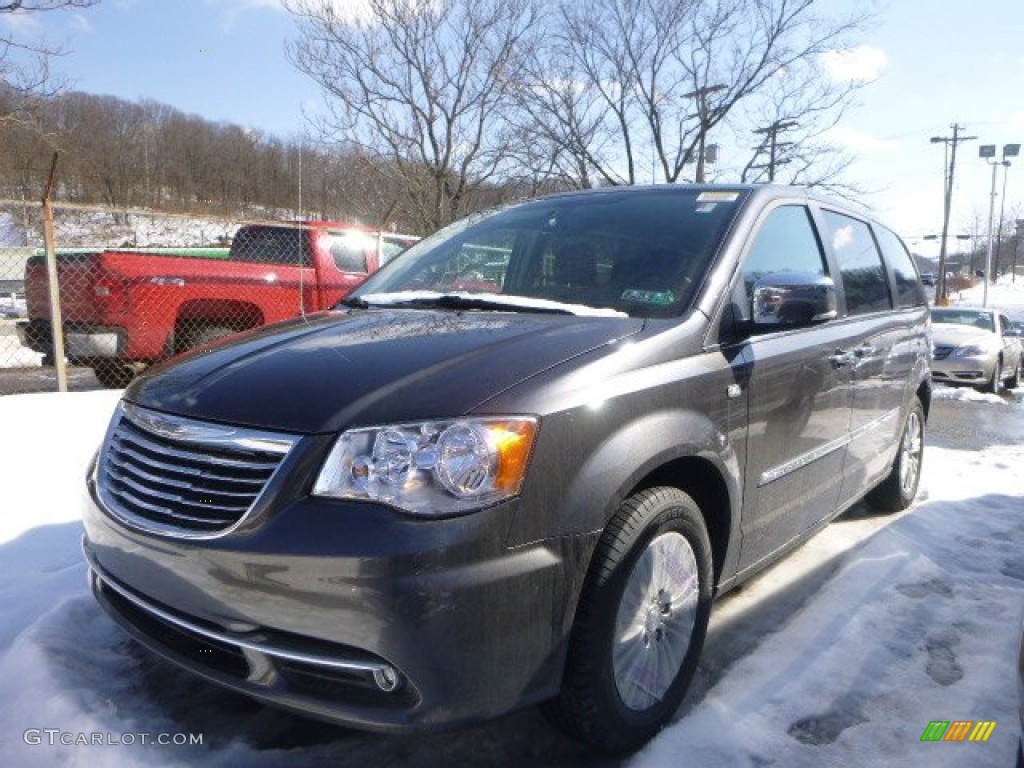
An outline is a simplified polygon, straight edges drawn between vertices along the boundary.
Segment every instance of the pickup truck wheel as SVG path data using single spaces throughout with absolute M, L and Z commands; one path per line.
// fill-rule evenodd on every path
M 694 673 L 705 636 L 711 608 L 712 566 L 710 543 L 700 510 L 692 498 L 677 488 L 659 487 L 641 491 L 622 502 L 599 541 L 582 591 L 571 638 L 562 689 L 557 699 L 545 704 L 545 713 L 561 730 L 603 751 L 617 753 L 637 749 L 668 723 L 681 702 Z
M 111 389 L 122 389 L 128 386 L 136 374 L 135 368 L 127 364 L 115 361 L 103 361 L 92 366 L 93 373 L 103 387 Z
M 237 332 L 236 328 L 224 325 L 203 325 L 194 330 L 189 336 L 189 349 L 209 344 L 219 339 Z
M 896 457 L 889 474 L 881 484 L 868 493 L 865 499 L 869 506 L 881 512 L 899 512 L 910 506 L 916 496 L 919 484 L 923 459 L 925 427 L 923 408 L 919 399 L 915 397 L 906 418 Z

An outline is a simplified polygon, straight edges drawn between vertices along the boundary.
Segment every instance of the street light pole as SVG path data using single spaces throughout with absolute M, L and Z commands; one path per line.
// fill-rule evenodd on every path
M 1002 152 L 1002 160 L 998 161 L 994 160 L 997 145 L 983 145 L 979 147 L 979 157 L 985 159 L 988 164 L 992 166 L 992 175 L 988 235 L 988 243 L 986 257 L 982 306 L 987 308 L 989 289 L 991 279 L 993 248 L 994 243 L 993 236 L 994 216 L 996 192 L 996 178 L 997 168 L 1001 165 L 1007 170 L 1011 163 L 1005 158 L 1019 155 L 1020 144 L 1004 144 Z M 1004 176 L 1004 191 L 1005 189 L 1005 174 Z
M 1006 190 L 1007 184 L 1008 170 L 1011 164 L 1006 158 L 1018 156 L 1020 144 L 1006 144 L 1003 148 L 1003 160 L 1004 174 L 1002 189 L 1002 194 L 1000 198 L 1000 210 L 997 228 L 995 251 L 995 269 L 999 271 L 1002 240 L 1002 233 L 1005 210 Z
M 992 167 L 992 175 L 988 229 L 988 239 L 984 272 L 984 282 L 982 306 L 987 308 L 993 250 L 993 229 L 994 207 L 996 192 L 996 169 L 1000 163 L 987 159 L 995 155 L 995 145 L 984 145 L 979 147 L 979 155 L 987 161 Z

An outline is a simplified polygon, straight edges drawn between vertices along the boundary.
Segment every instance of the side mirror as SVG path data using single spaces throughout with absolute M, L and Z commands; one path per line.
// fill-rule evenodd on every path
M 839 316 L 835 285 L 830 277 L 815 274 L 796 272 L 779 272 L 764 276 L 756 282 L 753 289 L 751 319 L 756 330 L 770 330 L 782 327 L 800 327 L 830 320 Z

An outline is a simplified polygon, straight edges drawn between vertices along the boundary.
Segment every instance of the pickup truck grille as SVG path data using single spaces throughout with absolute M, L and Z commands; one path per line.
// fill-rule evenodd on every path
M 122 404 L 107 438 L 97 472 L 98 494 L 110 513 L 132 526 L 170 535 L 200 537 L 223 533 L 240 522 L 256 503 L 270 479 L 297 439 L 293 437 L 264 433 L 185 419 Z

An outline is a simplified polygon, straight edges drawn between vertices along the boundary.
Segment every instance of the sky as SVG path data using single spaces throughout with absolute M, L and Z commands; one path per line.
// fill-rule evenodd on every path
M 941 232 L 945 145 L 929 143 L 932 136 L 951 136 L 954 122 L 964 126 L 963 135 L 978 137 L 960 145 L 957 160 L 950 234 L 986 235 L 993 170 L 977 156 L 980 144 L 1024 143 L 1024 100 L 1018 95 L 1024 82 L 1024 53 L 1019 32 L 1024 26 L 1024 3 L 1010 0 L 821 0 L 820 10 L 842 12 L 871 5 L 878 12 L 872 24 L 853 41 L 857 49 L 833 72 L 872 80 L 859 94 L 858 103 L 830 135 L 833 142 L 857 154 L 847 177 L 868 191 L 863 200 L 901 233 L 916 252 L 934 256 L 938 246 L 921 238 Z M 235 122 L 288 138 L 304 134 L 304 111 L 315 111 L 323 99 L 317 87 L 286 60 L 283 43 L 297 34 L 294 21 L 277 0 L 104 0 L 92 8 L 22 17 L 15 22 L 26 32 L 43 33 L 71 50 L 55 66 L 80 90 L 132 99 L 154 99 L 209 119 Z M 1008 215 L 1024 218 L 1024 157 L 1008 170 L 1006 200 L 1002 201 L 1003 169 L 998 168 L 996 215 L 1002 202 Z M 359 6 L 364 0 L 337 0 L 343 6 Z M 962 246 L 955 238 L 948 249 L 954 254 Z
M 753 768 L 770 764 L 798 768 L 828 766 L 1005 768 L 1011 765 L 1020 732 L 1016 661 L 1024 594 L 1023 445 L 1008 432 L 1024 413 L 1024 391 L 1006 398 L 937 386 L 935 398 L 974 401 L 971 412 L 997 434 L 986 449 L 927 445 L 918 500 L 906 512 L 882 517 L 857 506 L 783 561 L 717 602 L 694 686 L 678 719 L 623 765 L 629 768 Z M 271 768 L 299 765 L 508 766 L 535 765 L 586 766 L 596 761 L 547 725 L 534 708 L 472 728 L 437 734 L 386 737 L 321 726 L 246 701 L 152 658 L 105 615 L 88 592 L 80 546 L 83 480 L 88 460 L 101 440 L 119 391 L 0 396 L 0 495 L 4 500 L 0 527 L 0 765 L 141 768 L 168 766 Z M 996 722 L 987 742 L 921 742 L 925 730 L 932 721 Z M 1024 283 L 997 285 L 1000 305 L 1024 307 Z M 153 739 L 203 738 L 203 744 L 144 746 L 139 733 Z

